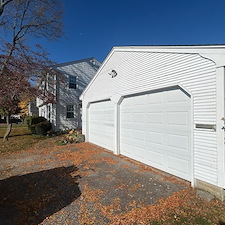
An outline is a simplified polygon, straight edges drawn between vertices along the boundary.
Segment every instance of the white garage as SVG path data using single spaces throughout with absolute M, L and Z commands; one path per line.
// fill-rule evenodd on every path
M 224 137 L 224 102 L 225 46 L 220 45 L 204 46 L 142 46 L 114 47 L 106 58 L 96 75 L 80 97 L 83 107 L 83 132 L 86 136 L 86 140 L 112 151 L 116 154 L 120 154 L 136 160 L 191 182 L 192 186 L 204 189 L 224 200 L 225 176 L 225 160 Z

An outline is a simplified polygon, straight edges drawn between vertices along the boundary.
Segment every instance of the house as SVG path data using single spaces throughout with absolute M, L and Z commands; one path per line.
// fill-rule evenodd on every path
M 35 99 L 31 101 L 30 101 L 27 106 L 28 108 L 28 115 L 31 116 L 38 116 L 39 114 L 39 110 L 37 106 L 36 99 Z
M 37 105 L 39 112 L 39 116 L 43 116 L 51 122 L 55 131 L 76 128 L 81 128 L 81 103 L 79 97 L 92 78 L 93 78 L 101 64 L 99 61 L 92 57 L 90 58 L 59 64 L 53 66 L 53 69 L 59 72 L 59 74 L 47 74 L 46 80 L 42 83 L 41 87 L 45 87 L 46 90 L 54 96 L 54 103 L 46 102 L 38 98 L 37 101 Z
M 83 131 L 88 141 L 103 147 L 117 154 L 121 154 L 181 178 L 190 182 L 192 186 L 200 188 L 212 193 L 221 199 L 225 200 L 225 159 L 224 136 L 224 103 L 225 45 L 206 45 L 204 46 L 140 46 L 114 47 L 106 58 L 95 76 L 80 97 L 83 107 Z

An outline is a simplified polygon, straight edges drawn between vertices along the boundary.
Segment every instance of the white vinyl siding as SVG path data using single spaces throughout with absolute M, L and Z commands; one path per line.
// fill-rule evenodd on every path
M 193 120 L 194 124 L 216 124 L 217 120 L 217 109 L 215 104 L 216 100 L 216 67 L 214 62 L 205 58 L 198 54 L 190 53 L 186 54 L 180 53 L 141 51 L 114 50 L 99 72 L 88 89 L 85 93 L 85 97 L 83 103 L 84 109 L 89 102 L 112 98 L 115 95 L 123 96 L 155 90 L 168 87 L 179 86 L 185 90 L 191 95 L 192 103 Z M 212 132 L 208 137 L 209 146 L 204 143 L 205 137 L 209 132 L 202 132 L 194 128 L 194 170 L 194 177 L 209 183 L 217 185 L 218 179 L 218 168 L 217 161 L 211 160 L 218 157 L 216 148 L 217 144 L 216 132 Z M 113 69 L 117 72 L 117 76 L 113 78 L 108 74 Z M 208 153 L 203 162 L 201 153 L 205 149 Z M 86 121 L 83 122 L 83 128 L 84 134 Z M 83 112 L 83 118 L 86 118 L 85 109 Z
M 100 65 L 98 61 L 92 58 L 80 60 L 73 62 L 60 64 L 55 68 L 58 70 L 64 75 L 65 80 L 61 81 L 62 77 L 59 77 L 57 84 L 57 94 L 56 117 L 56 123 L 57 125 L 56 130 L 72 129 L 77 128 L 81 128 L 81 118 L 80 107 L 78 107 L 78 103 L 80 102 L 79 97 L 84 89 L 96 73 Z M 67 105 L 72 105 L 76 106 L 74 112 L 74 118 L 66 118 L 67 111 L 66 108 Z M 68 82 L 72 81 L 74 88 L 76 84 L 76 89 L 70 88 Z M 73 77 L 71 81 L 69 77 Z

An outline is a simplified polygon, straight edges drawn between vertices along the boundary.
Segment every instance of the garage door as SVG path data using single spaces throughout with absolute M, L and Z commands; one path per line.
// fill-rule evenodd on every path
M 121 154 L 162 170 L 187 180 L 191 181 L 191 120 L 190 122 L 191 101 L 190 97 L 180 89 L 174 89 L 176 90 L 171 90 L 125 98 L 124 99 L 121 104 L 120 116 L 121 120 L 120 127 L 120 148 Z
M 89 140 L 90 142 L 108 149 L 113 151 L 114 137 L 113 139 L 114 131 L 114 106 L 113 102 L 109 101 L 101 101 L 103 102 L 92 103 L 89 108 Z

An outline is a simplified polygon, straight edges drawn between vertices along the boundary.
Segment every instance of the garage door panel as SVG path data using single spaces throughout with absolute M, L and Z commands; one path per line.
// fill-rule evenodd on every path
M 155 104 L 161 104 L 163 101 L 163 93 L 162 92 L 160 93 L 153 93 L 149 95 L 147 95 L 148 103 L 152 104 L 150 105 Z
M 141 149 L 145 149 L 145 143 L 141 140 L 140 140 L 136 138 L 130 137 L 128 138 L 124 138 L 122 144 L 121 142 L 121 146 L 123 144 L 127 144 L 133 146 L 132 149 L 136 147 L 143 148 Z M 132 151 L 134 152 L 133 149 Z
M 163 117 L 163 112 L 150 112 L 152 113 L 148 113 L 147 118 L 147 123 L 153 124 L 157 124 L 161 125 L 163 124 L 163 120 L 164 116 Z
M 136 98 L 133 98 L 132 105 L 139 105 L 137 106 L 145 105 L 146 97 L 147 96 L 141 95 L 140 96 L 136 96 Z
M 133 145 L 129 144 L 131 142 L 127 143 L 123 142 L 120 147 L 124 149 L 123 154 L 124 155 L 131 158 L 135 158 L 133 156 L 135 152 L 135 147 Z
M 149 145 L 148 143 L 148 148 L 145 149 L 146 153 L 145 157 L 147 158 L 145 159 L 151 159 L 153 161 L 156 159 L 152 158 L 153 153 L 157 153 L 159 155 L 163 156 L 164 159 L 165 155 L 165 152 L 163 150 L 163 146 L 161 145 L 154 144 L 150 143 Z
M 133 138 L 139 140 L 143 141 L 142 142 L 142 144 L 145 140 L 145 132 L 142 130 L 133 130 Z
M 171 156 L 169 156 L 168 159 L 168 168 L 175 171 L 173 172 L 177 174 L 181 173 L 185 175 L 186 176 L 188 176 L 189 172 L 189 161 L 185 160 L 184 159 Z
M 133 122 L 135 122 L 144 123 L 145 121 L 145 113 L 141 112 L 135 112 L 132 114 Z
M 125 112 L 121 115 L 121 122 L 122 120 L 124 124 L 126 122 L 130 122 L 133 120 L 131 118 L 132 116 L 129 111 Z
M 186 126 L 186 128 L 189 124 L 189 113 L 187 112 L 182 112 L 184 111 L 180 112 L 176 111 L 177 112 L 168 112 L 167 115 L 167 120 L 169 125 L 173 125 Z
M 92 103 L 90 104 L 89 111 L 89 141 L 97 145 L 99 145 L 110 150 L 113 150 L 113 146 L 114 146 L 113 142 L 114 138 L 114 106 L 113 102 L 109 101 L 101 101 L 103 102 Z
M 153 131 L 149 131 L 148 133 L 147 131 L 146 141 L 154 144 L 160 145 L 164 145 L 164 135 L 160 132 Z
M 124 138 L 124 139 L 127 138 L 132 138 L 133 134 L 132 130 L 128 128 L 124 127 L 123 128 L 121 131 L 121 136 L 125 137 Z
M 171 147 L 178 149 L 185 150 L 185 151 L 189 151 L 190 147 L 189 142 L 189 137 L 187 136 L 175 134 L 169 134 L 167 135 L 168 139 L 168 146 Z
M 178 89 L 176 90 L 170 91 L 166 94 L 167 102 L 170 103 L 175 103 L 173 102 L 179 103 L 179 102 L 181 103 L 189 101 L 189 95 L 188 97 L 185 93 L 183 94 L 180 93 L 183 92 L 182 90 Z
M 121 120 L 120 125 L 120 149 L 121 153 L 127 156 L 143 162 L 160 169 L 185 179 L 191 180 L 190 164 L 191 152 L 191 147 L 190 143 L 191 137 L 190 112 L 191 107 L 190 98 L 184 92 L 179 89 L 175 90 L 171 90 L 139 96 L 124 98 L 120 107 Z M 137 104 L 140 99 L 141 103 Z
M 144 148 L 140 146 L 134 145 L 134 147 L 133 145 L 134 149 L 133 153 L 135 157 L 136 155 L 136 159 L 140 161 L 143 161 L 145 158 L 145 149 Z
M 148 164 L 150 164 L 156 166 L 158 166 L 158 168 L 162 169 L 164 164 L 164 155 L 162 153 L 154 151 L 148 151 L 148 157 L 146 161 L 145 159 L 145 163 Z

